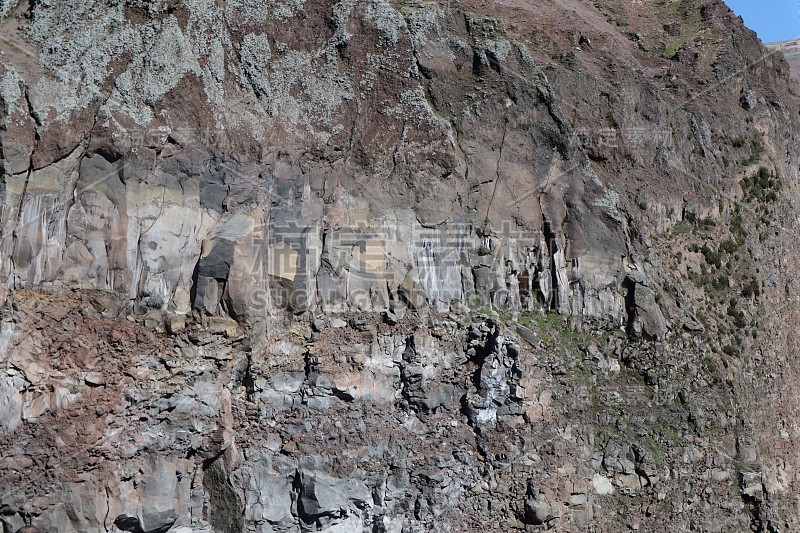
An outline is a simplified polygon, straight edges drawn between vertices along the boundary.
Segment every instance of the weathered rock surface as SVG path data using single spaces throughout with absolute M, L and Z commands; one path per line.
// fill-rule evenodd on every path
M 780 52 L 783 54 L 790 67 L 790 78 L 797 82 L 800 82 L 800 38 L 770 43 L 766 44 L 769 48 Z
M 790 531 L 800 528 L 796 499 L 800 445 L 796 348 L 800 100 L 783 56 L 769 53 L 720 0 L 643 3 L 564 0 L 483 2 L 350 1 L 24 2 L 0 1 L 0 519 L 11 531 L 30 521 L 47 531 L 282 531 L 494 531 L 505 530 Z

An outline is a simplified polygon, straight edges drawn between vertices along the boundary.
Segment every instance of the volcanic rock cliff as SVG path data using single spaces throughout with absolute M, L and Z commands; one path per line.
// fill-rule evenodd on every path
M 32 1 L 0 0 L 0 35 L 0 516 L 6 532 L 29 523 L 49 532 L 332 531 L 481 531 L 554 529 L 560 531 L 790 531 L 799 529 L 800 443 L 797 340 L 800 201 L 800 90 L 782 53 L 767 49 L 720 0 L 598 1 L 575 0 L 421 1 L 406 0 Z

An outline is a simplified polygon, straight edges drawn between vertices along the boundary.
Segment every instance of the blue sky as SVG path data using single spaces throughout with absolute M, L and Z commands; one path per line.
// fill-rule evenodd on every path
M 800 37 L 800 0 L 724 0 L 732 10 L 743 18 L 746 26 L 756 32 L 763 42 L 770 42 Z

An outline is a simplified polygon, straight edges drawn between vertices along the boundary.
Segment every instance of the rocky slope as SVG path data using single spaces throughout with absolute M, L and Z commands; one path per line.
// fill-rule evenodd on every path
M 796 39 L 793 39 L 766 44 L 768 47 L 781 52 L 790 66 L 790 78 L 797 82 L 800 82 L 800 38 Z
M 0 286 L 3 376 L 0 382 L 0 517 L 8 530 L 30 521 L 46 531 L 486 531 L 552 528 L 561 531 L 791 531 L 800 527 L 796 497 L 800 456 L 796 340 L 800 142 L 800 100 L 783 55 L 766 49 L 720 0 L 639 2 L 563 0 L 355 1 L 17 2 L 0 1 L 0 164 Z

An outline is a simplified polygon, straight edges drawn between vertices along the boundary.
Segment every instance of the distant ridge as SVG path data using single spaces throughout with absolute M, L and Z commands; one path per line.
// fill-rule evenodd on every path
M 782 51 L 789 64 L 791 69 L 790 78 L 800 83 L 800 37 L 797 38 L 765 44 L 769 47 L 769 48 Z

